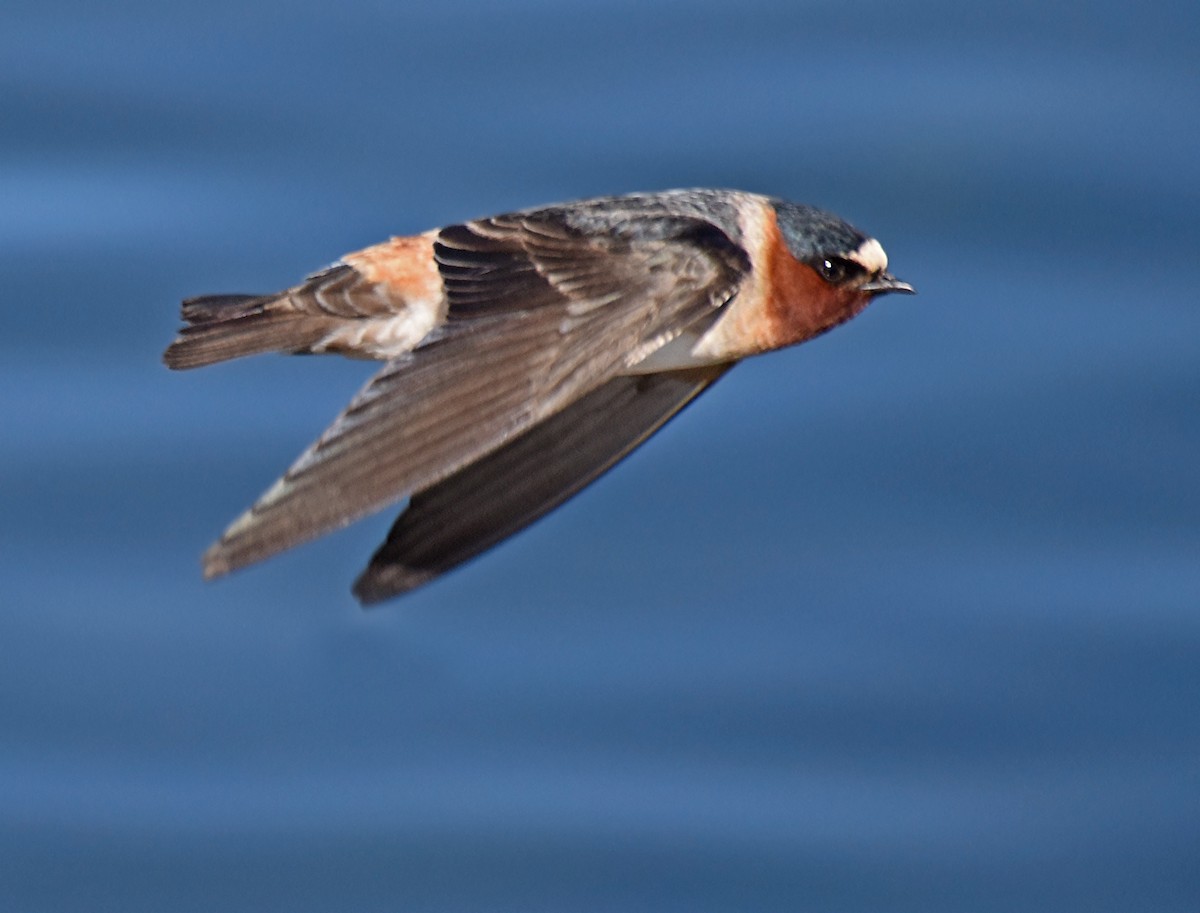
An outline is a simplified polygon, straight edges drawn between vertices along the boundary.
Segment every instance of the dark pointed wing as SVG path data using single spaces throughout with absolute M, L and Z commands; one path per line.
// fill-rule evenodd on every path
M 748 264 L 745 253 L 713 225 L 695 218 L 632 219 L 619 232 L 589 233 L 570 224 L 569 209 L 552 209 L 479 221 L 443 230 L 434 246 L 448 301 L 448 318 L 427 343 L 384 367 L 325 433 L 205 555 L 205 575 L 214 576 L 267 557 L 433 485 L 595 389 L 685 329 L 707 326 L 734 294 Z
M 730 364 L 651 375 L 627 375 L 614 378 L 524 434 L 440 482 L 414 495 L 355 585 L 354 592 L 365 605 L 382 601 L 424 584 L 518 532 L 573 496 L 625 457 L 729 369 Z

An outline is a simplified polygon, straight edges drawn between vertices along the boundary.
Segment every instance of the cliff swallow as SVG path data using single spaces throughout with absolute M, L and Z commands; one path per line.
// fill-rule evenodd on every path
M 334 353 L 386 363 L 334 422 L 203 556 L 207 579 L 252 564 L 407 498 L 408 503 L 353 588 L 362 603 L 378 602 L 415 588 L 498 543 L 558 506 L 629 453 L 742 358 L 811 339 L 857 315 L 878 294 L 915 291 L 889 273 L 882 245 L 833 215 L 812 207 L 739 191 L 696 189 L 593 199 L 485 218 L 365 247 L 277 295 L 206 295 L 182 303 L 184 327 L 163 357 L 170 369 L 187 369 L 261 352 Z

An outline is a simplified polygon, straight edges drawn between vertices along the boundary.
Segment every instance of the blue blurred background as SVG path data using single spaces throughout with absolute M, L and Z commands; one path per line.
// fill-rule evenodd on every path
M 1195 3 L 886 2 L 310 3 L 7 2 L 0 16 L 0 774 L 0 909 L 18 911 L 727 911 L 1193 911 L 1200 908 L 1200 190 L 1200 13 Z M 593 194 L 694 185 L 735 186 L 830 207 L 879 238 L 920 297 L 883 299 L 854 323 L 811 344 L 745 363 L 616 472 L 528 532 L 410 599 L 364 614 L 347 589 L 391 520 L 380 516 L 214 585 L 200 582 L 199 552 L 326 425 L 372 369 L 336 359 L 263 358 L 175 376 L 158 363 L 185 295 L 277 289 L 356 247 L 464 218 Z

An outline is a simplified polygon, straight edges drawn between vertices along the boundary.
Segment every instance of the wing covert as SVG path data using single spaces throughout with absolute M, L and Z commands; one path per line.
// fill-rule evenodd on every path
M 705 329 L 732 297 L 749 266 L 745 253 L 718 228 L 697 218 L 636 218 L 619 230 L 591 234 L 569 224 L 565 210 L 552 209 L 480 220 L 441 230 L 432 244 L 446 296 L 445 320 L 413 352 L 393 361 L 371 380 L 334 423 L 205 555 L 205 575 L 215 576 L 267 557 L 432 486 L 513 439 L 631 367 L 632 363 L 686 330 Z

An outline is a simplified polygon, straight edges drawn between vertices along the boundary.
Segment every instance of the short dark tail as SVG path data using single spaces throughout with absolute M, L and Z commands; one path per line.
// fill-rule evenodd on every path
M 244 356 L 274 351 L 305 352 L 329 331 L 329 319 L 301 313 L 289 307 L 280 295 L 210 295 L 185 300 L 182 305 L 182 318 L 187 325 L 164 353 L 163 362 L 172 369 L 190 369 Z

